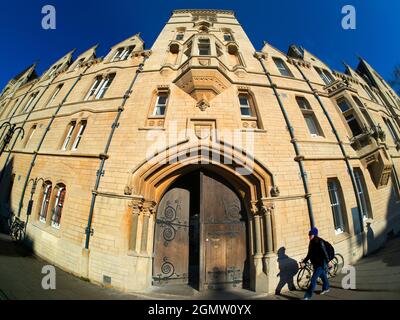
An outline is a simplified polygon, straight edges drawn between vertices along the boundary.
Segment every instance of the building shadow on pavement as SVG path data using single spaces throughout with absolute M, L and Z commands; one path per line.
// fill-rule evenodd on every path
M 29 244 L 29 239 L 26 239 L 24 243 L 20 244 L 13 242 L 9 236 L 5 234 L 1 233 L 0 236 L 0 256 L 19 257 L 28 257 L 33 255 L 33 253 Z
M 282 295 L 281 292 L 283 288 L 287 285 L 289 291 L 295 291 L 296 289 L 294 282 L 294 279 L 298 271 L 298 264 L 296 260 L 289 257 L 286 253 L 286 247 L 280 247 L 277 253 L 278 255 L 278 262 L 279 272 L 277 276 L 279 277 L 279 282 L 275 291 L 275 295 Z
M 14 215 L 12 208 L 12 190 L 14 185 L 15 175 L 13 171 L 14 158 L 13 160 L 12 156 L 10 160 L 7 164 L 4 169 L 0 171 L 0 255 L 4 256 L 19 257 L 23 257 L 32 256 L 33 240 L 25 236 L 23 243 L 14 243 L 9 235 L 12 222 L 12 218 Z

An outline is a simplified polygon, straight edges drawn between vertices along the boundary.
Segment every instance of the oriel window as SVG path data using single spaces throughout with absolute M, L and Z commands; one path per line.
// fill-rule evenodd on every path
M 210 40 L 208 39 L 200 38 L 198 41 L 198 43 L 199 55 L 204 56 L 212 55 L 211 54 Z

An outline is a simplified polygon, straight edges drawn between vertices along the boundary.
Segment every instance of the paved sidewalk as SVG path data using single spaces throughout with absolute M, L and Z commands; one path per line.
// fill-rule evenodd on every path
M 158 288 L 152 288 L 143 293 L 125 293 L 110 289 L 101 287 L 80 279 L 57 268 L 56 284 L 57 290 L 42 290 L 41 283 L 43 275 L 41 273 L 42 267 L 48 263 L 35 257 L 28 251 L 16 245 L 6 236 L 0 234 L 0 299 L 13 299 L 24 300 L 28 299 L 47 300 L 63 299 L 68 300 L 107 300 L 158 299 L 162 300 L 175 299 L 236 299 L 297 300 L 302 298 L 304 292 L 298 291 L 282 292 L 280 296 L 259 294 L 250 291 L 238 289 L 225 292 L 211 291 L 200 293 L 189 288 L 176 290 L 177 294 L 168 294 L 165 290 Z M 376 253 L 365 258 L 355 265 L 357 277 L 357 290 L 345 290 L 341 288 L 341 275 L 331 281 L 331 290 L 328 294 L 321 296 L 317 294 L 312 299 L 320 300 L 388 299 L 400 299 L 400 236 L 388 242 L 384 247 Z M 317 292 L 321 289 L 317 286 Z

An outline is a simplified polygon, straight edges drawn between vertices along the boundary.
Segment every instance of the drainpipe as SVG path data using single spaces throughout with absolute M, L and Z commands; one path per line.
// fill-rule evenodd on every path
M 277 99 L 279 105 L 287 126 L 296 155 L 295 160 L 298 162 L 301 176 L 304 188 L 307 204 L 310 222 L 311 227 L 315 227 L 315 222 L 314 218 L 312 205 L 311 200 L 311 194 L 309 190 L 307 175 L 304 167 L 303 158 L 305 158 L 301 155 L 300 148 L 295 137 L 295 133 L 285 108 L 278 92 L 276 88 L 276 84 L 274 84 L 272 80 L 271 75 L 265 66 L 262 60 L 261 56 L 256 55 L 256 57 L 259 61 L 265 73 Z
M 349 156 L 348 156 L 341 140 L 334 124 L 328 112 L 317 91 L 313 86 L 310 81 L 305 75 L 299 66 L 296 63 L 295 65 L 301 74 L 303 78 L 307 83 L 321 107 L 329 123 L 337 141 L 339 145 L 342 154 L 345 160 L 346 165 L 350 176 L 356 200 L 360 223 L 362 240 L 363 246 L 363 257 L 365 254 L 365 250 L 364 246 L 365 234 L 364 228 L 363 219 L 361 208 L 361 200 L 358 191 L 356 181 L 352 167 L 349 160 Z
M 23 122 L 21 127 L 23 128 L 30 116 L 33 111 L 44 94 L 48 89 L 50 86 L 54 81 L 56 77 L 54 77 L 48 84 L 42 92 L 41 94 L 36 101 L 34 105 L 28 113 Z M 13 149 L 18 140 L 20 133 L 20 131 L 19 131 L 16 138 L 13 143 L 10 149 L 9 150 L 5 163 L 4 168 L 8 165 L 8 162 L 11 156 L 12 152 Z M 10 120 L 12 119 L 19 108 L 21 103 L 26 97 L 28 95 L 32 92 L 30 91 L 25 94 L 25 95 L 23 99 L 22 98 L 19 104 L 18 102 L 18 105 L 14 110 L 10 118 Z M 3 169 L 0 175 L 0 183 L 3 177 L 4 170 Z M 32 89 L 33 85 L 31 88 Z
M 90 65 L 86 67 L 86 68 L 77 78 L 66 95 L 58 106 L 55 112 L 52 116 L 50 120 L 40 141 L 38 146 L 34 152 L 34 155 L 31 161 L 30 166 L 28 170 L 22 192 L 18 211 L 18 217 L 20 217 L 21 212 L 23 205 L 23 201 L 27 186 L 29 182 L 30 175 L 33 169 L 39 151 L 46 137 L 48 132 L 58 113 L 65 102 L 78 82 L 80 81 L 83 75 L 90 67 Z
M 125 105 L 132 92 L 132 89 L 137 79 L 139 74 L 143 71 L 143 66 L 147 59 L 146 52 L 143 61 L 139 66 L 133 79 L 130 84 L 128 89 L 123 97 L 121 106 L 118 108 L 118 112 L 113 123 L 111 127 L 112 128 L 107 141 L 104 151 L 100 156 L 101 160 L 99 168 L 96 174 L 96 180 L 94 188 L 92 191 L 92 196 L 90 209 L 87 224 L 85 231 L 86 236 L 85 245 L 85 249 L 88 250 L 89 248 L 90 237 L 93 235 L 94 230 L 91 228 L 92 224 L 94 209 L 98 190 L 100 183 L 101 178 L 104 174 L 104 168 L 105 162 L 109 157 L 108 153 L 110 145 L 116 129 L 119 125 L 119 120 L 121 115 L 124 110 Z

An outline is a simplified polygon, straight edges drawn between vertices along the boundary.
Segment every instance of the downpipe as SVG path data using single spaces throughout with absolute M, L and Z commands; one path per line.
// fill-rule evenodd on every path
M 305 193 L 305 197 L 306 199 L 309 216 L 310 223 L 311 227 L 315 227 L 315 221 L 314 217 L 312 204 L 311 199 L 311 194 L 309 188 L 307 174 L 305 170 L 303 161 L 303 157 L 300 152 L 300 148 L 297 142 L 294 131 L 287 113 L 279 94 L 276 88 L 276 84 L 273 83 L 271 76 L 269 72 L 266 68 L 263 62 L 261 57 L 256 56 L 260 63 L 265 73 L 277 99 L 279 105 L 283 115 L 291 138 L 291 142 L 293 145 L 295 151 L 296 157 L 295 159 L 298 163 Z
M 325 106 L 317 92 L 317 91 L 312 85 L 309 79 L 305 75 L 301 69 L 296 63 L 296 66 L 303 78 L 307 83 L 321 107 L 329 123 L 337 141 L 339 145 L 342 154 L 344 158 L 349 175 L 351 179 L 354 194 L 355 194 L 356 201 L 358 213 L 359 218 L 362 241 L 363 256 L 367 255 L 366 254 L 365 245 L 365 238 L 366 240 L 363 218 L 361 208 L 361 199 L 360 199 L 354 174 L 354 172 L 349 160 L 349 156 L 347 154 L 334 124 Z
M 56 110 L 52 116 L 49 123 L 46 128 L 44 133 L 38 145 L 38 146 L 34 152 L 34 155 L 31 161 L 30 166 L 28 170 L 23 188 L 20 200 L 18 212 L 18 217 L 20 217 L 21 211 L 23 206 L 23 202 L 27 186 L 28 185 L 31 173 L 35 164 L 35 162 L 41 147 L 47 135 L 48 131 L 50 131 L 50 128 L 59 111 L 77 84 L 81 79 L 83 75 L 90 67 L 91 66 L 87 66 L 85 70 L 81 73 L 73 84 L 70 89 L 65 96 L 58 106 Z
M 103 154 L 100 155 L 101 159 L 100 165 L 96 175 L 96 180 L 94 188 L 92 191 L 92 196 L 89 214 L 87 224 L 85 231 L 86 236 L 85 243 L 85 249 L 88 250 L 89 249 L 90 239 L 94 232 L 92 228 L 92 224 L 95 205 L 99 187 L 105 164 L 105 161 L 109 158 L 108 153 L 116 128 L 119 126 L 119 120 L 121 115 L 124 110 L 125 105 L 132 92 L 132 89 L 139 75 L 143 71 L 143 67 L 148 57 L 145 54 L 143 61 L 139 66 L 133 79 L 130 84 L 130 85 L 123 98 L 121 106 L 118 108 L 118 112 L 114 121 L 111 127 L 111 131 L 108 138 Z

